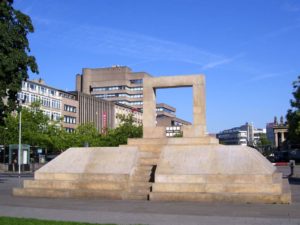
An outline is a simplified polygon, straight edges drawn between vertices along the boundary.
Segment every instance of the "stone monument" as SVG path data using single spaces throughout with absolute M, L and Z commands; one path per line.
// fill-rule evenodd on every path
M 142 139 L 129 139 L 128 144 L 114 148 L 73 148 L 69 149 L 43 167 L 35 173 L 35 180 L 24 181 L 24 188 L 15 188 L 12 193 L 16 196 L 61 197 L 95 197 L 115 199 L 136 199 L 158 201 L 210 201 L 276 203 L 291 203 L 291 196 L 288 181 L 282 179 L 282 174 L 276 172 L 276 168 L 257 151 L 252 148 L 244 146 L 230 146 L 220 145 L 216 139 L 206 134 L 205 97 L 205 79 L 203 75 L 191 75 L 187 76 L 149 77 L 144 79 L 143 135 Z M 167 138 L 165 134 L 165 127 L 156 127 L 156 88 L 193 87 L 193 125 L 183 127 L 183 138 Z

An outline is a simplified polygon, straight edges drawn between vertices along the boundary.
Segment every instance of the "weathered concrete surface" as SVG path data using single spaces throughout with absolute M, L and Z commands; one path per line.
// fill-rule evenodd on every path
M 183 137 L 204 137 L 206 133 L 206 114 L 205 85 L 205 79 L 203 75 L 187 75 L 183 76 L 176 76 L 154 77 L 145 77 L 143 87 L 143 138 L 165 138 L 165 131 L 164 127 L 156 127 L 156 89 L 161 88 L 193 87 L 193 125 L 183 127 Z
M 25 181 L 23 188 L 17 188 L 13 189 L 13 195 L 18 196 L 52 197 L 67 198 L 87 197 L 91 198 L 96 197 L 114 199 L 122 199 L 128 188 L 129 179 L 134 170 L 138 155 L 137 147 L 129 147 L 124 146 L 119 148 L 71 148 L 66 151 L 40 169 L 35 174 L 35 180 Z
M 287 184 L 282 183 L 282 174 L 275 172 L 276 168 L 259 153 L 254 149 L 244 146 L 206 145 L 187 145 L 183 146 L 177 145 L 166 145 L 162 149 L 155 176 L 155 182 L 153 185 L 152 193 L 150 193 L 150 200 L 177 201 L 218 201 L 241 202 L 283 203 L 291 203 L 291 194 Z

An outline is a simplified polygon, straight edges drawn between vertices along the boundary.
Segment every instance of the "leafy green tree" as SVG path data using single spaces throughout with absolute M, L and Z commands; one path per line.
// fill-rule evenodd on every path
M 267 138 L 266 134 L 262 133 L 260 134 L 259 135 L 259 139 L 256 145 L 257 147 L 262 148 L 268 146 L 270 146 L 272 144 L 270 140 Z
M 17 94 L 20 90 L 22 81 L 23 80 L 28 78 L 28 68 L 34 73 L 38 73 L 38 68 L 34 57 L 29 55 L 30 50 L 27 35 L 30 33 L 34 32 L 34 30 L 30 17 L 13 8 L 13 0 L 1 0 L 0 3 L 0 124 L 4 124 L 4 118 L 9 115 L 9 113 L 16 109 Z
M 300 76 L 298 76 L 298 81 L 297 79 L 294 83 L 293 81 L 293 88 L 294 90 L 292 94 L 293 94 L 294 100 L 293 98 L 290 102 L 292 108 L 288 110 L 287 117 L 286 115 L 288 126 L 289 126 L 288 131 L 288 140 L 289 140 L 291 144 L 295 144 L 299 145 L 300 143 Z
M 85 124 L 82 124 L 78 126 L 73 134 L 75 137 L 74 144 L 71 146 L 81 146 L 81 147 L 87 144 L 92 147 L 95 146 L 99 146 L 100 140 L 100 135 L 93 123 L 89 123 Z
M 127 139 L 130 138 L 138 138 L 142 137 L 143 133 L 142 126 L 135 125 L 134 123 L 134 119 L 132 114 L 130 114 L 126 116 L 124 115 L 118 115 L 121 121 L 121 125 L 118 127 L 108 132 L 108 136 L 105 138 L 107 139 L 106 144 L 109 146 L 117 146 L 123 144 L 127 144 Z

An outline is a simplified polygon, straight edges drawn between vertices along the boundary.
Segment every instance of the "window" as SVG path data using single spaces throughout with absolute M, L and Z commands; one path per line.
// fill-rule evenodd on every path
M 68 116 L 64 116 L 64 122 L 67 123 L 72 124 L 76 124 L 76 118 L 74 117 Z
M 142 84 L 143 82 L 143 80 L 141 79 L 137 79 L 133 80 L 130 80 L 130 83 L 133 84 Z
M 59 100 L 52 100 L 52 102 L 51 107 L 56 109 L 60 109 L 60 107 L 61 105 Z
M 65 128 L 65 129 L 68 133 L 72 133 L 76 131 L 75 130 L 74 128 L 67 128 L 69 127 Z
M 36 85 L 32 84 L 30 84 L 30 90 L 35 91 L 36 89 Z
M 51 120 L 58 121 L 60 120 L 61 116 L 61 114 L 60 113 L 52 112 L 51 119 Z
M 73 112 L 76 113 L 76 107 L 68 105 L 65 104 L 64 106 L 64 110 L 69 112 Z

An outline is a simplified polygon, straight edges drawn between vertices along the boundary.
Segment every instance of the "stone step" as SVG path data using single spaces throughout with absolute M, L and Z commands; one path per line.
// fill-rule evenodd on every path
M 96 181 L 101 182 L 99 181 L 112 182 L 127 182 L 128 178 L 129 178 L 129 174 L 103 174 L 83 173 L 50 173 L 42 172 L 36 171 L 38 172 L 35 172 L 34 176 L 36 180 L 54 180 L 75 181 L 79 181 L 77 180 L 84 181 Z
M 148 182 L 150 180 L 150 176 L 148 175 L 144 176 L 134 175 L 131 177 L 130 176 L 130 181 L 135 181 Z
M 48 189 L 28 188 L 14 188 L 13 191 L 13 196 L 35 197 L 39 197 L 60 198 L 91 198 L 112 199 L 117 199 L 121 200 L 123 195 L 123 192 L 119 191 L 102 191 L 104 190 L 99 191 L 93 190 L 94 191 L 88 190 L 72 190 L 52 189 Z
M 128 194 L 124 195 L 124 199 L 129 200 L 148 200 L 148 194 L 140 194 L 130 193 L 126 193 Z
M 205 202 L 219 202 L 242 203 L 270 203 L 268 204 L 281 203 L 286 204 L 290 203 L 290 199 L 289 199 L 281 194 L 257 193 L 252 194 L 240 193 L 181 193 L 175 192 L 171 193 L 167 192 L 151 192 L 149 196 L 151 201 L 182 201 Z
M 130 181 L 129 184 L 129 188 L 135 187 L 140 188 L 148 188 L 152 187 L 152 185 L 153 183 L 148 182 L 134 181 Z
M 133 176 L 146 176 L 150 177 L 151 171 L 152 170 L 135 170 Z
M 150 152 L 140 151 L 139 153 L 139 157 L 142 158 L 159 158 L 160 153 L 156 152 Z
M 157 165 L 159 159 L 157 158 L 140 158 L 138 161 L 138 165 L 149 165 L 149 166 L 153 165 Z
M 123 190 L 127 187 L 127 183 L 126 182 L 120 183 L 122 182 L 116 183 L 118 182 L 107 182 L 101 181 L 103 182 L 91 181 L 71 181 L 51 180 L 24 180 L 24 188 L 30 188 L 51 189 L 62 189 L 73 190 L 77 189 L 96 190 Z
M 278 194 L 282 193 L 282 184 L 280 183 L 271 184 L 267 183 L 255 184 L 251 183 L 245 184 L 234 183 L 230 184 L 218 184 L 208 183 L 204 184 L 186 183 L 187 184 L 179 183 L 154 183 L 152 187 L 153 192 L 167 192 L 171 193 L 175 192 L 180 193 L 233 193 L 269 193 Z
M 150 173 L 153 167 L 152 165 L 138 165 L 135 167 L 135 171 L 147 171 L 148 172 L 149 171 Z
M 140 195 L 148 195 L 150 192 L 150 188 L 143 188 L 137 187 L 133 187 L 129 189 L 128 193 L 130 193 Z
M 144 138 L 128 139 L 128 145 L 131 146 L 153 145 L 188 145 L 192 146 L 193 145 L 197 145 L 202 144 L 200 145 L 209 144 L 207 145 L 214 144 L 219 144 L 219 142 L 216 138 L 208 136 L 203 136 L 205 137 L 189 138 L 185 137 L 179 138 Z

